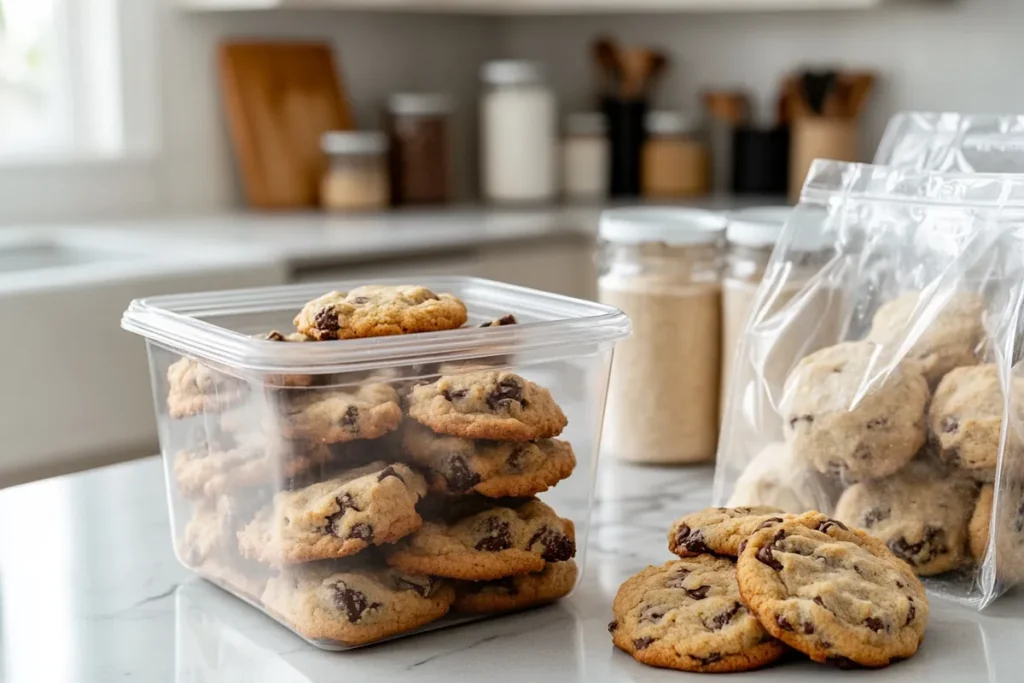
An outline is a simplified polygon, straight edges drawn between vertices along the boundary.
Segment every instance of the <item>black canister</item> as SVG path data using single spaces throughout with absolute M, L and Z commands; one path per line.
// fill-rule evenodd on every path
M 645 138 L 645 119 L 648 108 L 647 100 L 633 99 L 606 98 L 601 105 L 606 116 L 610 148 L 610 176 L 609 189 L 611 197 L 638 197 L 641 192 L 641 154 Z
M 745 127 L 738 127 L 733 131 L 732 148 L 732 191 L 737 194 L 778 195 L 786 195 L 788 187 L 789 155 L 789 126 L 781 126 L 769 129 Z

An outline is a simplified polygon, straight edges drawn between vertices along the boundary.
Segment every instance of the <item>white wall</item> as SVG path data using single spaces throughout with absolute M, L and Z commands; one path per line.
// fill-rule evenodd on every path
M 888 117 L 895 111 L 907 109 L 1024 112 L 1024 94 L 1017 68 L 1024 58 L 1020 29 L 1024 24 L 1024 3 L 1019 0 L 942 0 L 921 1 L 892 0 L 890 5 L 876 10 L 843 12 L 757 14 L 515 18 L 504 27 L 505 52 L 544 60 L 551 69 L 565 108 L 588 107 L 592 79 L 588 56 L 592 37 L 604 32 L 626 43 L 653 43 L 670 52 L 675 67 L 662 85 L 657 100 L 671 106 L 695 106 L 697 94 L 707 86 L 741 85 L 760 95 L 764 103 L 774 103 L 774 91 L 783 74 L 803 64 L 828 63 L 876 69 L 883 78 L 869 109 L 862 144 L 863 158 L 870 159 Z

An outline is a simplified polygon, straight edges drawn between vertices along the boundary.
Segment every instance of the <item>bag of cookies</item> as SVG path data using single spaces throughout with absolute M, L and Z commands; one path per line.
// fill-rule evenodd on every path
M 719 446 L 714 492 L 715 505 L 771 505 L 792 513 L 819 510 L 879 538 L 936 592 L 981 609 L 1024 576 L 1024 369 L 1021 365 L 1024 315 L 1024 175 L 946 173 L 818 160 L 812 168 L 798 204 L 777 245 L 737 349 Z M 793 265 L 801 262 L 800 244 L 827 244 L 821 266 L 809 276 Z
M 891 118 L 875 155 L 874 164 L 919 170 L 954 171 L 984 173 L 1024 173 L 1024 115 L 989 115 L 923 112 L 901 112 Z

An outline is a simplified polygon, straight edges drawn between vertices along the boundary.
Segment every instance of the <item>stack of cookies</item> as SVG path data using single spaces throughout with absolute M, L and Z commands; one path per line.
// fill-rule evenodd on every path
M 195 432 L 169 462 L 176 496 L 192 502 L 190 518 L 176 538 L 180 558 L 198 573 L 259 606 L 303 636 L 337 648 L 368 643 L 416 629 L 450 613 L 485 614 L 543 604 L 568 594 L 576 580 L 574 525 L 535 497 L 571 474 L 576 461 L 570 444 L 556 439 L 568 422 L 548 390 L 514 373 L 498 369 L 507 359 L 490 359 L 491 366 L 422 366 L 401 370 L 325 375 L 263 375 L 259 381 L 243 380 L 187 357 L 168 368 L 167 413 L 177 421 L 194 421 Z M 295 318 L 296 331 L 259 335 L 270 343 L 308 343 L 458 329 L 466 324 L 469 312 L 458 298 L 419 287 L 366 286 L 344 293 L 334 291 L 308 303 Z M 506 315 L 482 327 L 512 325 L 516 319 Z
M 864 527 L 923 577 L 964 571 L 962 582 L 970 586 L 972 570 L 990 557 L 996 562 L 998 579 L 1005 584 L 1021 579 L 1024 557 L 1024 473 L 1019 424 L 1010 426 L 1004 438 L 1002 420 L 1006 398 L 1017 415 L 1024 399 L 1024 380 L 1013 378 L 1003 387 L 995 364 L 982 362 L 988 343 L 983 323 L 984 301 L 976 293 L 956 292 L 937 311 L 925 310 L 916 292 L 897 298 L 879 307 L 865 340 L 845 342 L 811 353 L 797 364 L 786 381 L 780 408 L 785 443 L 770 444 L 747 468 L 728 503 L 735 505 L 777 504 L 794 513 L 813 508 L 834 509 L 835 517 L 848 525 Z M 1001 455 L 1008 486 L 997 519 L 993 520 L 994 482 Z M 997 549 L 988 550 L 990 527 L 998 531 Z M 917 338 L 912 346 L 902 348 L 911 331 Z M 919 336 L 916 328 L 929 323 Z
M 757 669 L 781 658 L 791 647 L 816 661 L 846 667 L 882 667 L 915 654 L 924 636 L 929 608 L 923 586 L 907 565 L 873 537 L 819 513 L 789 514 L 770 508 L 712 508 L 677 519 L 669 532 L 669 549 L 680 557 L 661 566 L 651 566 L 623 583 L 613 603 L 614 620 L 609 625 L 615 645 L 646 665 L 698 672 L 735 672 Z

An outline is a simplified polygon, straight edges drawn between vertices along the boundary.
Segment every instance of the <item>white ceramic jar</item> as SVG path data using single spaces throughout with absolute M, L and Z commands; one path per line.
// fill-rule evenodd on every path
M 481 104 L 481 158 L 482 190 L 486 200 L 497 203 L 539 203 L 554 200 L 558 190 L 557 163 L 557 125 L 555 96 L 546 83 L 543 68 L 536 62 L 510 60 L 486 62 L 481 69 L 481 78 L 486 85 Z

